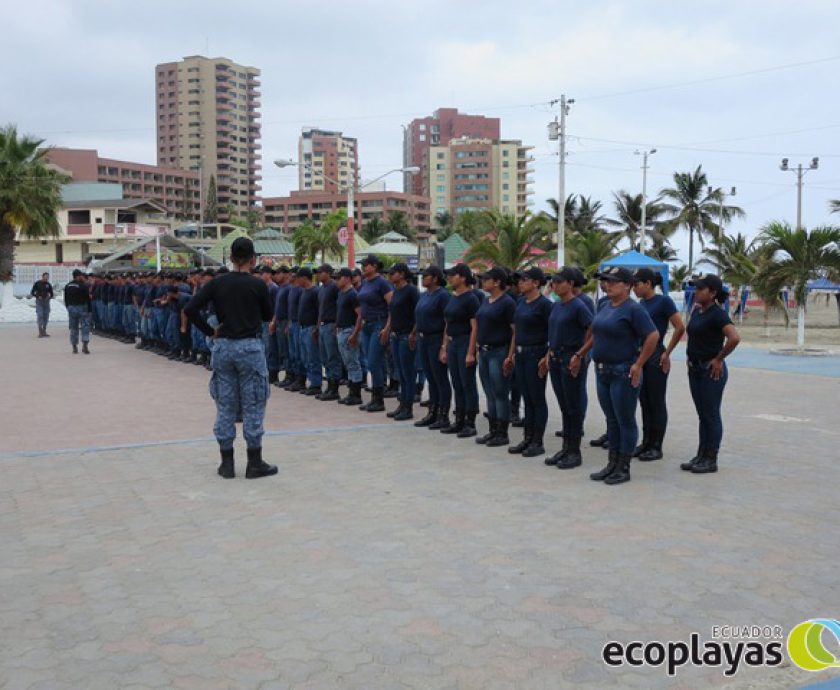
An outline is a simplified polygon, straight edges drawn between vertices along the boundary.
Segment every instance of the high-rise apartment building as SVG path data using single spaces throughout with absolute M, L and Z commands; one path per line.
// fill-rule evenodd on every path
M 178 62 L 159 64 L 156 68 L 156 119 L 158 164 L 200 172 L 205 196 L 211 175 L 215 176 L 219 220 L 227 220 L 229 207 L 237 215 L 243 216 L 257 202 L 261 188 L 260 121 L 259 69 L 236 64 L 229 59 L 189 56 Z
M 435 145 L 428 147 L 425 168 L 427 172 L 426 183 L 430 189 L 432 215 L 447 212 L 454 216 L 465 211 L 475 211 L 497 209 L 503 213 L 521 216 L 527 212 L 530 204 L 529 196 L 533 194 L 531 188 L 534 157 L 530 154 L 531 147 L 523 145 L 521 141 L 462 137 L 452 140 L 446 145 Z
M 300 163 L 299 168 L 299 191 L 316 190 L 336 193 L 345 191 L 351 184 L 356 188 L 359 182 L 358 149 L 357 139 L 343 136 L 342 132 L 327 131 L 315 128 L 304 128 L 299 139 L 298 154 Z
M 418 166 L 422 172 L 418 175 L 404 174 L 404 190 L 412 194 L 432 196 L 428 184 L 428 151 L 430 146 L 446 146 L 454 139 L 465 137 L 477 139 L 500 139 L 500 119 L 461 113 L 455 108 L 440 108 L 430 117 L 415 119 L 404 129 L 403 158 L 404 167 Z

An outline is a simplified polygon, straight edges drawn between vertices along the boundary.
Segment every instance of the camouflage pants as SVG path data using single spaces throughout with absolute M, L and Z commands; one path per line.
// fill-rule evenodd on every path
M 248 448 L 261 448 L 264 430 L 263 425 L 266 403 L 269 396 L 268 374 L 265 354 L 261 340 L 257 338 L 237 340 L 222 338 L 210 341 L 212 374 L 209 385 L 210 394 L 216 403 L 217 411 L 214 434 L 222 450 L 232 449 L 236 433 L 235 425 L 237 414 L 241 409 L 243 424 L 243 434 Z

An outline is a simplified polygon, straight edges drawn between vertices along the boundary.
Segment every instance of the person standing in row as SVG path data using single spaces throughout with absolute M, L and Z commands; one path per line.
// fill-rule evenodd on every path
M 66 284 L 64 290 L 64 302 L 68 312 L 69 321 L 70 339 L 73 355 L 78 353 L 79 336 L 81 331 L 82 350 L 83 354 L 90 354 L 89 345 L 90 336 L 91 304 L 90 292 L 83 273 L 80 269 L 75 269 L 72 274 L 72 281 Z
M 290 365 L 295 381 L 285 389 L 290 392 L 299 392 L 306 390 L 306 378 L 300 333 L 299 318 L 299 310 L 300 300 L 303 290 L 300 284 L 299 273 L 300 269 L 294 268 L 292 272 L 291 285 L 288 295 L 288 332 Z
M 515 374 L 511 378 L 510 413 L 510 426 L 516 428 L 521 428 L 525 425 L 520 413 L 521 395 Z M 509 272 L 509 283 L 507 288 L 507 292 L 514 300 L 517 304 L 522 297 L 519 291 L 519 281 L 521 274 L 517 271 Z
M 393 289 L 391 285 L 381 274 L 384 265 L 375 255 L 369 255 L 362 262 L 363 277 L 358 295 L 364 325 L 362 332 L 362 348 L 371 377 L 371 401 L 359 408 L 368 412 L 380 412 L 385 410 L 384 401 L 384 391 L 385 371 L 384 352 L 388 336 L 385 327 L 388 315 L 388 305 L 392 297 Z
M 693 282 L 695 288 L 694 305 L 687 323 L 687 358 L 689 385 L 699 421 L 699 442 L 697 454 L 693 459 L 680 465 L 681 469 L 697 474 L 712 473 L 717 471 L 718 454 L 723 434 L 721 411 L 723 393 L 728 379 L 728 370 L 724 360 L 740 344 L 740 337 L 728 314 L 722 306 L 729 298 L 720 278 L 712 273 L 696 277 Z
M 267 364 L 269 373 L 269 384 L 277 383 L 279 379 L 279 358 L 277 353 L 276 342 L 270 327 L 270 323 L 263 324 L 262 340 L 266 355 Z M 279 289 L 274 280 L 273 271 L 270 266 L 264 265 L 259 268 L 259 276 L 265 283 L 269 292 L 269 300 L 273 306 Z
M 265 353 L 262 343 L 262 326 L 272 318 L 272 308 L 266 283 L 249 273 L 257 262 L 253 242 L 247 238 L 237 238 L 230 247 L 230 259 L 235 267 L 233 271 L 216 277 L 188 302 L 184 309 L 189 319 L 206 335 L 212 338 L 212 374 L 209 386 L 210 393 L 216 404 L 217 412 L 214 433 L 220 448 L 221 460 L 217 473 L 224 478 L 235 477 L 233 444 L 236 436 L 235 420 L 241 408 L 247 452 L 246 478 L 258 478 L 277 474 L 277 467 L 264 462 L 262 458 L 262 443 L 265 408 L 270 391 Z M 216 329 L 211 328 L 200 311 L 212 301 L 219 324 Z
M 570 469 L 582 465 L 581 444 L 587 401 L 586 394 L 588 359 L 581 358 L 578 353 L 585 341 L 594 316 L 584 301 L 574 293 L 578 276 L 572 267 L 564 267 L 552 278 L 552 288 L 558 299 L 553 305 L 549 320 L 549 350 L 540 365 L 541 376 L 550 373 L 551 383 L 560 408 L 563 425 L 563 447 L 559 452 L 545 460 L 545 464 L 560 469 Z
M 593 314 L 597 314 L 605 305 L 609 304 L 610 300 L 609 296 L 606 294 L 609 286 L 608 281 L 601 279 L 599 282 L 599 289 L 602 296 L 597 300 Z M 592 447 L 599 447 L 605 449 L 609 449 L 609 437 L 607 432 L 604 432 L 600 437 L 590 440 L 589 445 Z
M 39 338 L 48 337 L 47 326 L 49 321 L 50 307 L 50 302 L 54 297 L 53 287 L 49 281 L 49 273 L 44 272 L 41 276 L 41 279 L 34 283 L 29 295 L 35 298 L 36 315 Z
M 439 356 L 444 344 L 445 318 L 445 309 L 452 296 L 445 287 L 447 283 L 444 272 L 438 266 L 429 266 L 422 272 L 422 284 L 425 290 L 419 297 L 415 310 L 415 319 L 416 325 L 414 337 L 429 388 L 429 405 L 427 415 L 415 422 L 415 426 L 438 430 L 449 427 L 449 414 L 452 392 L 446 365 Z
M 476 438 L 476 443 L 493 447 L 509 445 L 508 431 L 510 416 L 510 392 L 514 366 L 514 314 L 517 302 L 506 292 L 508 273 L 500 267 L 493 267 L 481 276 L 483 290 L 489 296 L 482 303 L 476 315 L 479 368 L 479 375 L 486 399 L 489 425 L 488 433 Z
M 294 375 L 292 369 L 291 358 L 289 354 L 289 336 L 288 332 L 289 316 L 289 302 L 288 297 L 291 286 L 292 275 L 288 267 L 284 266 L 280 270 L 281 278 L 275 299 L 273 319 L 268 328 L 275 338 L 280 369 L 285 371 L 284 379 L 274 384 L 281 388 L 286 388 L 294 383 Z
M 344 366 L 347 372 L 349 390 L 347 396 L 338 400 L 339 404 L 348 405 L 362 405 L 361 390 L 363 374 L 359 356 L 360 352 L 359 339 L 363 325 L 357 292 L 352 283 L 353 272 L 348 268 L 343 268 L 338 271 L 337 284 L 339 291 L 336 304 L 336 328 L 338 345 Z
M 340 399 L 339 388 L 342 371 L 342 363 L 337 340 L 336 329 L 336 312 L 339 289 L 333 277 L 333 268 L 328 264 L 323 264 L 317 270 L 317 278 L 319 282 L 318 293 L 318 344 L 320 361 L 323 365 L 327 376 L 327 389 L 315 398 L 324 401 L 336 401 Z
M 318 334 L 318 287 L 312 283 L 313 274 L 311 269 L 304 267 L 298 270 L 298 282 L 302 290 L 299 303 L 298 322 L 300 331 L 300 350 L 302 357 L 302 368 L 309 383 L 308 387 L 303 388 L 300 393 L 309 396 L 317 396 L 322 394 L 322 365 L 319 351 Z
M 670 297 L 657 293 L 655 288 L 663 285 L 662 274 L 643 267 L 637 271 L 634 277 L 634 293 L 640 299 L 640 303 L 647 311 L 658 331 L 659 337 L 656 349 L 650 359 L 645 363 L 640 391 L 640 405 L 642 413 L 642 440 L 633 455 L 641 461 L 652 461 L 662 458 L 662 447 L 667 428 L 668 416 L 666 395 L 668 378 L 671 366 L 669 357 L 681 340 L 685 330 L 681 317 L 674 302 Z M 670 323 L 674 329 L 667 347 L 663 343 Z
M 455 423 L 442 429 L 440 433 L 455 434 L 460 438 L 476 436 L 475 421 L 479 408 L 476 378 L 476 357 L 477 325 L 476 316 L 481 302 L 472 288 L 474 279 L 471 269 L 465 264 L 458 264 L 446 271 L 453 289 L 453 293 L 444 311 L 446 326 L 439 357 L 441 362 L 447 364 L 455 400 Z
M 415 333 L 415 312 L 419 297 L 419 291 L 413 283 L 413 276 L 408 266 L 404 263 L 396 263 L 389 269 L 389 275 L 393 288 L 392 296 L 388 306 L 389 313 L 385 328 L 390 338 L 390 344 L 395 366 L 399 375 L 399 406 L 387 415 L 396 421 L 405 421 L 413 418 L 413 409 L 416 379 L 414 350 L 416 341 L 412 337 Z
M 610 485 L 623 483 L 630 480 L 629 466 L 638 438 L 638 429 L 635 416 L 644 366 L 656 348 L 658 332 L 646 310 L 629 297 L 634 275 L 628 269 L 613 266 L 597 275 L 605 287 L 609 302 L 600 307 L 593 321 L 591 332 L 578 354 L 580 360 L 591 350 L 596 367 L 597 391 L 600 404 L 607 420 L 609 444 L 609 459 L 606 468 L 589 476 L 594 480 L 601 480 Z

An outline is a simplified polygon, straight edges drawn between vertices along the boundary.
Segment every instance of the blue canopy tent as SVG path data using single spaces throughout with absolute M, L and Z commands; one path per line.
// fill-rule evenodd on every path
M 808 281 L 806 288 L 806 292 L 809 293 L 816 290 L 825 292 L 836 293 L 840 293 L 840 283 L 836 283 L 826 278 L 819 278 Z
M 663 283 L 663 294 L 667 295 L 669 291 L 669 268 L 668 264 L 642 254 L 634 250 L 631 250 L 626 252 L 601 263 L 600 270 L 613 266 L 618 266 L 629 269 L 633 271 L 642 268 L 648 268 L 662 275 Z

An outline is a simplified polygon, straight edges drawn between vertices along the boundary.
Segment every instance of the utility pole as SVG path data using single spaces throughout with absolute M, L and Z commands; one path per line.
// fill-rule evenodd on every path
M 737 195 L 737 188 L 733 186 L 728 194 L 722 190 L 720 190 L 719 212 L 719 230 L 721 234 L 723 234 L 724 226 L 724 203 L 727 196 L 732 197 Z M 713 187 L 709 186 L 707 192 L 708 196 L 711 196 L 714 192 Z
M 655 154 L 657 150 L 655 147 L 651 149 L 642 151 L 636 150 L 634 153 L 642 156 L 643 160 L 642 166 L 643 176 L 641 212 L 641 220 L 639 238 L 639 251 L 643 256 L 645 253 L 646 215 L 646 184 L 648 165 L 648 159 L 649 155 Z
M 566 148 L 566 117 L 572 104 L 574 103 L 574 99 L 568 99 L 564 93 L 559 100 L 551 100 L 551 105 L 559 104 L 560 108 L 559 119 L 555 117 L 554 121 L 549 124 L 549 140 L 554 141 L 559 139 L 559 160 L 557 238 L 557 266 L 558 270 L 565 264 L 565 170 Z

